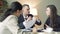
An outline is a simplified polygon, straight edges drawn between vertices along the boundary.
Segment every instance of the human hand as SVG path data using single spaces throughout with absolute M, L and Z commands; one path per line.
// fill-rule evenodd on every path
M 27 20 L 28 21 L 32 20 L 31 16 L 30 18 L 29 16 Z

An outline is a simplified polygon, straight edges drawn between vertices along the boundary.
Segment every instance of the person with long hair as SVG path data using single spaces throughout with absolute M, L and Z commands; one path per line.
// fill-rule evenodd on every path
M 9 29 L 11 31 L 12 34 L 17 34 L 19 28 L 17 25 L 18 24 L 18 18 L 22 12 L 22 5 L 19 2 L 16 1 L 16 2 L 12 2 L 11 7 L 8 9 L 6 11 L 0 20 L 1 20 L 1 23 L 0 23 L 0 34 L 3 34 L 3 32 L 5 28 Z M 1 19 L 2 19 L 2 20 Z
M 53 31 L 57 31 L 56 32 L 60 31 L 60 23 L 59 19 L 60 21 L 60 16 L 58 15 L 57 14 L 57 9 L 55 5 L 48 5 L 46 11 L 46 15 L 47 13 L 48 18 L 44 26 L 44 30 L 45 29 L 48 27 L 54 28 L 53 29 Z

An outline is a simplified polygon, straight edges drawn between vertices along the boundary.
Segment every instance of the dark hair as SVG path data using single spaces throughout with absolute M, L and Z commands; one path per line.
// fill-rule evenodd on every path
M 7 9 L 9 10 L 5 10 L 5 13 L 4 11 L 3 15 L 0 16 L 0 22 L 2 22 L 5 18 L 9 16 L 10 14 L 11 9 Z
M 29 16 L 33 17 L 33 15 L 32 14 L 28 14 L 28 18 Z
M 12 13 L 18 10 L 22 10 L 22 5 L 18 2 L 13 2 L 11 5 L 11 13 Z
M 30 6 L 28 4 L 24 4 L 23 7 L 27 6 L 28 7 Z
M 55 26 L 57 14 L 57 7 L 56 9 L 55 5 L 48 5 L 47 8 L 50 8 L 51 12 L 50 10 L 51 13 L 49 17 L 50 17 L 50 24 L 51 22 L 50 26 L 53 27 Z
M 18 2 L 12 2 L 11 7 L 8 9 L 6 11 L 0 20 L 1 21 L 2 21 L 7 17 L 12 14 L 18 10 L 22 10 L 22 5 Z

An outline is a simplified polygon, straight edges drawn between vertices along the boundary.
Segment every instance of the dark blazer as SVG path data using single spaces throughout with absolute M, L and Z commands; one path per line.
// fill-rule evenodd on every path
M 56 25 L 53 29 L 53 31 L 60 32 L 60 16 L 57 16 L 56 22 L 55 25 Z M 45 24 L 48 24 L 46 25 L 50 26 L 50 18 L 48 18 Z M 46 26 L 44 24 L 44 29 L 46 29 Z
M 18 17 L 18 25 L 20 28 L 21 29 L 25 29 L 25 28 L 24 24 L 23 26 L 24 18 L 22 14 Z M 39 23 L 37 20 L 35 24 L 40 25 L 41 25 L 41 20 Z M 33 28 L 35 26 L 33 25 L 31 28 Z
M 24 20 L 24 18 L 22 14 L 18 17 L 18 26 L 22 29 L 26 28 L 25 27 L 23 24 Z

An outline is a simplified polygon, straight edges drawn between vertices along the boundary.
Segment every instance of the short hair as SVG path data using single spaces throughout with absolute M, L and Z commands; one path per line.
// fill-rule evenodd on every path
M 31 17 L 29 16 L 33 17 L 33 15 L 32 14 L 28 14 L 28 17 Z
M 30 6 L 28 4 L 24 4 L 23 7 L 27 6 L 28 7 Z

